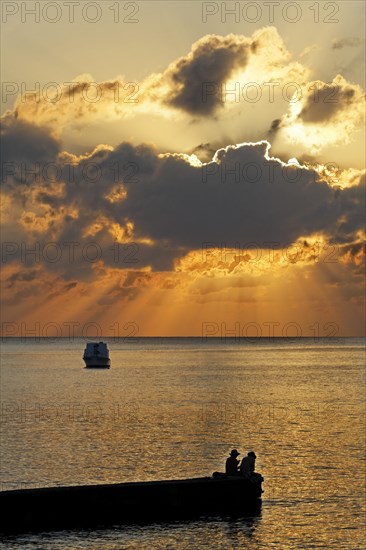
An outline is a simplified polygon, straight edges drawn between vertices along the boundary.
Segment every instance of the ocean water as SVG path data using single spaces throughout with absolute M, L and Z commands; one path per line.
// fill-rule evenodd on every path
M 254 449 L 257 456 L 256 468 L 265 478 L 261 514 L 251 518 L 201 518 L 196 521 L 121 527 L 94 531 L 69 531 L 10 537 L 3 541 L 2 548 L 55 550 L 92 549 L 273 549 L 279 550 L 310 549 L 360 550 L 365 547 L 365 339 L 241 339 L 161 338 L 107 339 L 113 366 L 109 371 L 84 369 L 81 357 L 85 344 L 84 339 L 3 339 L 1 359 L 1 490 L 9 489 L 207 476 L 216 470 L 222 470 L 229 451 L 235 446 L 242 454 Z

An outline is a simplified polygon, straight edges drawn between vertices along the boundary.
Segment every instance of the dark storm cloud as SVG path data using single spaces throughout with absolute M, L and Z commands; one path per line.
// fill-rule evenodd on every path
M 348 82 L 341 75 L 337 75 L 330 84 L 318 80 L 308 83 L 301 99 L 301 110 L 294 121 L 293 116 L 286 115 L 279 119 L 273 121 L 271 127 L 271 132 L 276 133 L 281 127 L 299 120 L 307 124 L 340 123 L 346 126 L 351 123 L 355 124 L 360 122 L 364 115 L 364 109 L 365 95 L 359 85 Z
M 199 249 L 203 242 L 264 242 L 275 241 L 283 244 L 293 242 L 300 236 L 319 231 L 332 231 L 340 215 L 347 212 L 355 221 L 353 226 L 358 226 L 360 218 L 357 214 L 360 210 L 348 196 L 349 192 L 344 190 L 337 199 L 336 191 L 324 182 L 320 181 L 316 172 L 295 166 L 283 166 L 278 160 L 267 158 L 267 141 L 255 144 L 245 144 L 219 151 L 214 161 L 202 167 L 193 166 L 179 156 L 170 156 L 159 159 L 153 178 L 147 181 L 143 179 L 136 185 L 127 185 L 127 197 L 118 207 L 119 216 L 127 216 L 134 221 L 136 231 L 142 236 L 147 235 L 155 241 L 166 240 L 170 243 L 192 249 Z M 234 179 L 239 173 L 239 180 Z
M 4 116 L 1 122 L 1 175 L 0 180 L 2 192 L 6 195 L 11 192 L 18 203 L 25 209 L 27 204 L 29 190 L 34 184 L 36 180 L 41 181 L 39 174 L 43 167 L 53 164 L 57 164 L 60 150 L 60 143 L 51 136 L 47 128 L 36 126 L 25 121 L 19 120 L 12 116 Z M 43 181 L 44 193 L 49 185 Z
M 366 186 L 366 178 L 365 174 L 362 174 L 357 185 L 346 189 L 347 193 L 339 192 L 339 198 L 338 198 L 341 210 L 344 214 L 337 225 L 334 232 L 333 238 L 335 242 L 342 242 L 346 243 L 352 241 L 353 237 L 358 230 L 365 230 L 365 208 Z
M 280 129 L 282 120 L 280 119 L 276 119 L 272 121 L 270 128 L 268 132 L 268 137 L 270 138 L 274 136 L 275 136 L 279 129 Z
M 334 39 L 332 43 L 332 49 L 342 49 L 345 47 L 357 47 L 361 45 L 365 44 L 365 39 L 362 39 L 358 37 L 345 37 L 341 39 Z
M 35 163 L 44 164 L 54 161 L 60 151 L 60 145 L 58 141 L 51 136 L 49 130 L 43 127 L 39 127 L 25 121 L 19 120 L 12 116 L 7 116 L 2 119 L 1 132 L 1 148 L 2 166 L 3 170 L 10 170 L 12 166 L 4 166 L 4 163 L 13 163 L 18 167 L 20 162 L 28 163 L 28 168 L 34 167 Z M 1 180 L 4 181 L 4 173 Z
M 316 172 L 295 166 L 285 166 L 276 159 L 270 159 L 267 155 L 267 141 L 255 144 L 245 144 L 220 150 L 212 162 L 202 166 L 192 166 L 184 155 L 167 155 L 159 156 L 149 147 L 132 148 L 123 144 L 101 163 L 101 169 L 110 162 L 124 162 L 130 157 L 141 168 L 137 182 L 124 181 L 127 194 L 124 200 L 112 204 L 103 198 L 110 190 L 112 182 L 105 180 L 90 190 L 87 197 L 74 189 L 73 198 L 85 207 L 85 217 L 80 226 L 84 225 L 96 203 L 93 197 L 98 193 L 101 214 L 108 213 L 108 218 L 123 225 L 130 219 L 134 225 L 134 234 L 137 239 L 153 239 L 154 246 L 139 244 L 139 265 L 151 265 L 159 269 L 169 269 L 174 259 L 193 249 L 200 249 L 205 242 L 221 243 L 248 242 L 258 242 L 265 248 L 267 243 L 275 241 L 283 245 L 294 241 L 300 236 L 319 231 L 333 232 L 341 215 L 350 221 L 343 231 L 348 234 L 362 226 L 362 211 L 357 201 L 362 200 L 361 186 L 342 191 L 336 190 L 320 179 Z M 133 154 L 129 157 L 126 151 Z
M 11 288 L 18 282 L 30 282 L 34 280 L 37 276 L 38 272 L 35 270 L 29 270 L 27 271 L 20 271 L 16 272 L 9 276 L 6 280 L 8 284 L 7 283 L 7 288 Z
M 299 116 L 305 123 L 321 123 L 331 118 L 340 111 L 346 110 L 352 105 L 356 98 L 356 91 L 353 85 L 345 83 L 334 84 L 336 83 L 327 84 L 319 81 L 315 90 L 306 96 L 302 109 Z
M 338 74 L 330 84 L 320 81 L 313 81 L 308 83 L 299 99 L 300 109 L 296 110 L 291 106 L 289 112 L 278 119 L 273 120 L 267 134 L 269 139 L 274 138 L 281 129 L 291 128 L 292 124 L 318 125 L 319 130 L 313 134 L 313 143 L 320 147 L 341 141 L 346 142 L 351 139 L 355 131 L 361 127 L 364 116 L 364 107 L 365 95 L 359 85 L 350 83 Z M 322 125 L 334 126 L 334 134 L 321 135 Z
M 61 288 L 53 291 L 47 296 L 45 301 L 47 301 L 52 299 L 58 296 L 63 295 L 73 289 L 78 285 L 78 282 L 74 281 L 69 283 L 63 284 Z
M 196 42 L 190 54 L 181 58 L 173 64 L 167 72 L 166 76 L 172 87 L 169 97 L 164 101 L 169 105 L 183 110 L 193 115 L 207 116 L 214 113 L 218 107 L 222 106 L 223 102 L 219 92 L 220 87 L 230 76 L 234 70 L 240 67 L 244 69 L 251 51 L 250 40 L 234 35 L 229 35 L 225 37 L 213 35 L 209 35 Z
M 28 191 L 38 210 L 52 206 L 52 223 L 37 239 L 41 247 L 48 241 L 55 242 L 63 252 L 58 262 L 46 261 L 49 270 L 57 272 L 70 281 L 93 279 L 93 265 L 81 251 L 93 241 L 103 253 L 100 259 L 109 267 L 139 270 L 147 266 L 159 271 L 171 269 L 175 261 L 191 250 L 201 250 L 208 242 L 215 246 L 254 243 L 263 248 L 271 248 L 274 242 L 284 247 L 301 237 L 319 232 L 336 235 L 341 242 L 351 242 L 358 230 L 363 228 L 364 183 L 342 190 L 331 187 L 313 169 L 292 165 L 287 166 L 268 155 L 269 143 L 263 142 L 232 146 L 219 150 L 212 161 L 202 165 L 184 154 L 160 154 L 148 145 L 133 146 L 124 142 L 113 150 L 103 146 L 75 161 L 79 168 L 89 161 L 99 168 L 100 177 L 91 182 L 79 178 L 76 182 L 68 180 L 69 172 L 63 170 L 62 193 L 49 199 L 47 184 L 35 184 Z M 9 150 L 14 158 L 30 161 L 53 158 L 59 148 L 52 138 L 40 133 L 43 143 L 26 149 L 22 139 L 18 148 L 15 140 Z M 111 167 L 131 165 L 136 168 L 133 177 L 116 177 Z M 118 244 L 110 231 L 114 223 L 126 233 Z M 32 235 L 35 214 L 23 218 L 23 225 L 29 225 L 28 238 Z M 77 243 L 72 261 L 64 243 Z M 116 200 L 111 200 L 114 190 L 122 186 L 124 193 Z M 20 249 L 7 259 L 13 261 L 19 259 Z M 90 233 L 90 226 L 97 222 L 99 226 Z M 30 268 L 34 263 L 31 256 L 27 263 Z M 13 189 L 13 198 L 17 199 L 17 190 Z
M 210 162 L 212 159 L 218 147 L 214 148 L 211 143 L 201 143 L 201 144 L 197 146 L 192 150 L 191 149 L 190 154 L 195 154 L 201 161 L 202 162 Z

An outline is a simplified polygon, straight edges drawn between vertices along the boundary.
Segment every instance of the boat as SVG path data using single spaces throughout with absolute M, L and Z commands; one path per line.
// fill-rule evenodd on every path
M 86 344 L 83 356 L 83 359 L 87 368 L 110 368 L 111 362 L 109 356 L 109 351 L 106 343 L 102 342 L 90 342 Z
M 151 522 L 185 520 L 199 517 L 226 516 L 253 516 L 260 512 L 263 479 L 260 475 L 256 482 L 240 477 L 228 477 L 223 474 L 219 476 L 205 477 L 189 479 L 122 483 L 116 484 L 61 487 L 0 491 L 1 516 L 0 531 L 6 534 L 72 529 L 87 529 L 134 523 L 145 524 Z

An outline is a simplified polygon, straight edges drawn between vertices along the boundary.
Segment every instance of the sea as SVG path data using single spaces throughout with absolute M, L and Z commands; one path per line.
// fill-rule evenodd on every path
M 145 480 L 180 479 L 210 475 L 215 471 L 222 471 L 230 449 L 237 448 L 242 456 L 253 450 L 257 454 L 256 469 L 264 476 L 262 508 L 254 517 L 201 517 L 191 521 L 122 526 L 95 530 L 74 530 L 13 536 L 3 539 L 1 548 L 43 550 L 202 549 L 299 550 L 310 549 L 359 550 L 366 547 L 365 515 L 365 338 L 315 338 L 107 338 L 112 364 L 109 370 L 85 370 L 82 357 L 86 341 L 81 338 L 3 338 L 1 345 L 1 490 Z

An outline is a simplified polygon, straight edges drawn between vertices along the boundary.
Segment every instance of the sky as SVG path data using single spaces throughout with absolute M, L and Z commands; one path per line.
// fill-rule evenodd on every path
M 364 220 L 365 204 L 365 6 L 362 1 L 320 2 L 284 2 L 115 1 L 81 2 L 2 2 L 1 74 L 2 84 L 1 128 L 2 330 L 3 336 L 81 336 L 88 338 L 107 336 L 170 336 L 233 337 L 280 336 L 360 336 L 365 332 Z

